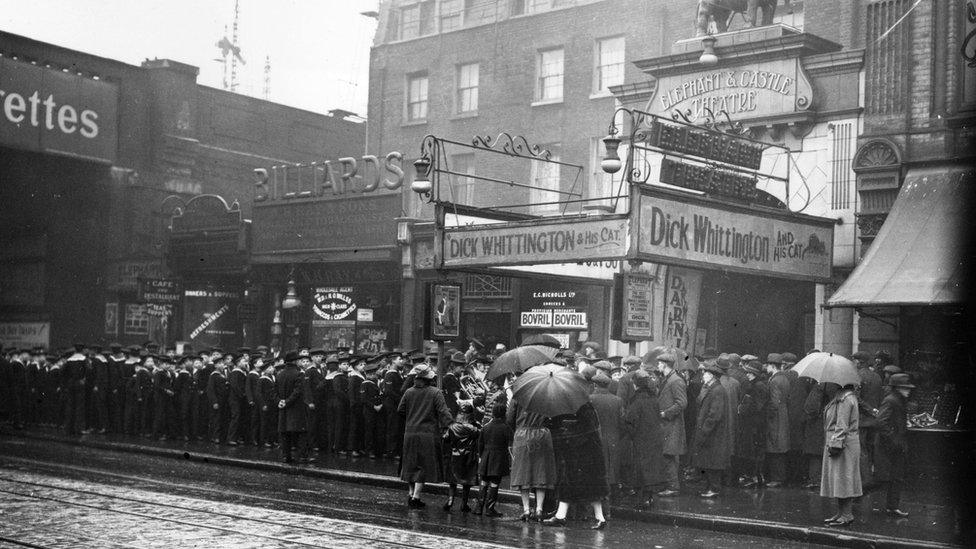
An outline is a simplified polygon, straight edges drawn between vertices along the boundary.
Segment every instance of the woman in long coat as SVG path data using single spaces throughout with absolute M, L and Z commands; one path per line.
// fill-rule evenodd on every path
M 698 411 L 694 436 L 692 465 L 703 473 L 706 481 L 706 488 L 700 495 L 707 498 L 717 497 L 721 482 L 721 473 L 730 466 L 732 441 L 727 427 L 728 419 L 727 395 L 725 387 L 719 382 L 722 371 L 717 365 L 705 365 L 703 372 L 703 385 L 698 396 Z
M 405 431 L 402 457 L 400 467 L 400 479 L 409 484 L 408 507 L 421 508 L 426 505 L 419 499 L 425 483 L 432 482 L 443 482 L 444 476 L 443 457 L 441 447 L 441 431 L 452 423 L 452 417 L 448 409 L 441 391 L 430 385 L 436 375 L 429 365 L 423 364 L 414 368 L 410 373 L 414 378 L 414 385 L 405 392 L 398 406 L 398 413 L 405 416 Z
M 833 526 L 849 526 L 854 520 L 852 510 L 854 498 L 862 495 L 862 487 L 860 471 L 860 456 L 858 400 L 853 387 L 849 385 L 842 388 L 833 383 L 825 383 L 824 391 L 831 399 L 824 411 L 824 426 L 825 440 L 823 455 L 820 495 L 824 497 L 837 498 L 839 510 L 836 515 L 825 520 L 826 524 Z
M 511 489 L 520 491 L 523 512 L 519 520 L 526 521 L 534 520 L 541 515 L 546 496 L 546 491 L 555 485 L 556 473 L 551 434 L 546 425 L 546 417 L 521 409 L 514 399 L 508 406 L 506 418 L 508 424 L 515 429 L 512 447 L 512 463 L 510 479 Z M 534 511 L 530 510 L 530 494 L 533 490 L 536 496 L 536 507 Z
M 600 435 L 600 426 L 597 414 L 591 403 L 587 402 L 574 414 L 569 414 L 552 418 L 550 424 L 550 428 L 556 464 L 556 491 L 559 502 L 557 512 L 552 518 L 544 520 L 544 524 L 555 526 L 565 526 L 570 503 L 575 502 L 586 502 L 591 504 L 596 522 L 591 528 L 596 530 L 603 529 L 606 524 L 601 501 L 609 495 L 603 450 Z
M 663 457 L 663 434 L 656 385 L 652 376 L 643 370 L 638 370 L 629 378 L 634 387 L 633 397 L 627 406 L 624 420 L 626 432 L 633 442 L 635 469 L 635 484 L 638 489 L 638 500 L 641 507 L 650 507 L 652 495 L 651 487 L 662 481 Z

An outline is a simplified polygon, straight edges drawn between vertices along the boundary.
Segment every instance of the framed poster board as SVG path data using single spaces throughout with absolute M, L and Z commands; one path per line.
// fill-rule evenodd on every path
M 462 291 L 461 284 L 450 282 L 435 282 L 428 284 L 427 289 L 425 333 L 425 339 L 437 341 L 446 341 L 460 338 L 461 299 Z

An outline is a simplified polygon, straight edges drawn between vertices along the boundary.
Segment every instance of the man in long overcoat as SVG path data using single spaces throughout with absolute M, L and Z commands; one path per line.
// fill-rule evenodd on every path
M 859 429 L 861 456 L 860 463 L 862 480 L 869 490 L 874 487 L 874 454 L 876 434 L 876 418 L 878 409 L 884 396 L 883 382 L 879 374 L 870 367 L 871 356 L 862 350 L 851 355 L 858 368 L 858 374 L 861 381 L 857 391 L 859 406 Z
M 745 460 L 744 478 L 740 480 L 743 486 L 748 487 L 762 484 L 762 475 L 766 446 L 765 442 L 766 434 L 766 410 L 769 400 L 769 390 L 759 360 L 750 360 L 743 368 L 747 381 L 743 391 L 743 396 L 737 409 L 739 418 L 737 440 L 738 448 L 736 453 Z
M 767 407 L 766 436 L 766 449 L 770 480 L 767 484 L 768 487 L 779 487 L 784 483 L 786 474 L 786 454 L 789 449 L 789 424 L 788 401 L 791 384 L 790 375 L 781 369 L 781 356 L 777 353 L 770 353 L 767 358 L 766 365 L 767 371 L 771 374 L 768 382 L 769 390 L 769 403 Z
M 611 380 L 604 372 L 598 372 L 592 380 L 595 386 L 589 398 L 599 419 L 602 443 L 606 467 L 607 481 L 611 488 L 611 498 L 616 494 L 616 490 L 622 482 L 620 475 L 620 451 L 621 425 L 624 414 L 624 404 L 622 399 L 610 391 Z
M 657 494 L 662 497 L 677 496 L 679 489 L 679 460 L 686 450 L 685 427 L 684 411 L 687 406 L 687 389 L 684 379 L 679 376 L 674 368 L 675 357 L 668 352 L 657 357 L 657 368 L 662 377 L 661 389 L 659 399 L 660 413 L 662 421 L 664 472 L 666 488 Z
M 693 466 L 702 472 L 706 483 L 705 490 L 698 495 L 705 498 L 713 498 L 718 496 L 722 472 L 730 467 L 731 453 L 731 439 L 728 427 L 728 396 L 725 388 L 720 381 L 723 371 L 717 364 L 710 362 L 703 366 L 703 385 L 698 397 L 698 410 L 694 440 Z
M 731 461 L 731 455 L 734 454 L 735 447 L 734 443 L 737 429 L 737 410 L 742 394 L 740 382 L 729 374 L 731 366 L 731 360 L 729 354 L 721 353 L 715 362 L 722 371 L 718 381 L 726 391 L 726 430 L 730 448 L 730 464 L 725 473 L 726 485 L 735 486 L 737 478 L 732 468 Z
M 301 440 L 307 429 L 307 414 L 305 378 L 301 368 L 307 367 L 309 359 L 305 357 L 300 358 L 297 351 L 289 351 L 285 357 L 285 367 L 277 374 L 276 389 L 279 399 L 277 405 L 279 410 L 278 419 L 278 424 L 281 447 L 284 463 L 293 463 L 292 451 L 293 445 L 302 449 Z

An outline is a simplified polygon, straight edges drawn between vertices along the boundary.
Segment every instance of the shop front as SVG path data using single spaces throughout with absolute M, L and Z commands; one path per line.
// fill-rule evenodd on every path
M 893 363 L 911 375 L 917 387 L 911 397 L 917 409 L 910 417 L 912 446 L 924 453 L 911 469 L 929 477 L 960 479 L 971 476 L 972 435 L 976 422 L 971 406 L 974 392 L 972 338 L 973 321 L 966 284 L 973 264 L 971 200 L 976 174 L 971 166 L 943 164 L 909 170 L 891 210 L 861 262 L 844 284 L 830 298 L 827 305 L 832 308 L 852 308 L 858 315 L 872 317 L 876 310 L 895 310 L 896 314 L 888 317 L 886 326 L 894 333 Z M 872 346 L 869 334 L 862 334 L 862 351 L 891 350 Z
M 300 347 L 348 348 L 364 354 L 380 353 L 399 346 L 401 285 L 398 256 L 396 218 L 401 214 L 398 152 L 387 157 L 386 172 L 376 157 L 364 157 L 360 164 L 355 158 L 341 159 L 335 168 L 328 162 L 273 168 L 270 173 L 259 169 L 253 210 L 250 288 L 255 294 L 255 340 L 285 350 Z
M 49 348 L 68 345 L 77 339 L 94 340 L 101 337 L 104 306 L 100 292 L 103 265 L 106 261 L 105 236 L 109 229 L 100 221 L 109 215 L 114 163 L 118 154 L 118 85 L 73 71 L 69 72 L 2 53 L 5 45 L 0 42 L 0 206 L 0 242 L 0 346 L 27 345 Z

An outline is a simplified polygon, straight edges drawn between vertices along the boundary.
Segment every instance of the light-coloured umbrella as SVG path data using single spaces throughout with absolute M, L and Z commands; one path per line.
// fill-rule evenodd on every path
M 843 356 L 826 352 L 815 352 L 804 357 L 791 368 L 798 376 L 811 378 L 821 383 L 831 382 L 841 386 L 850 385 L 858 385 L 860 380 L 855 363 Z

